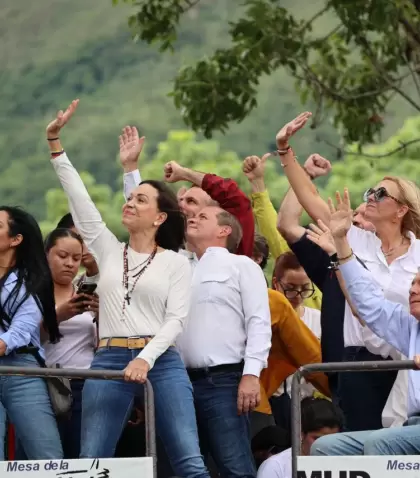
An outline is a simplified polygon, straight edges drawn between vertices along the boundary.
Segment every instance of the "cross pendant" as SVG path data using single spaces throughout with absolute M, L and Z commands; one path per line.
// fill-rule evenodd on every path
M 129 306 L 130 304 L 130 300 L 131 300 L 128 291 L 125 296 L 125 301 L 126 301 Z

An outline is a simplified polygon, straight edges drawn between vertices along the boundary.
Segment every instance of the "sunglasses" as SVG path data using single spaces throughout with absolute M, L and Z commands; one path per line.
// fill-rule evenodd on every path
M 291 299 L 295 298 L 299 295 L 304 299 L 312 297 L 315 292 L 315 288 L 299 290 L 298 289 L 288 288 L 283 284 L 279 282 L 283 290 L 283 292 L 286 298 Z
M 393 196 L 389 194 L 385 188 L 386 187 L 379 187 L 378 189 L 370 188 L 364 193 L 363 198 L 365 202 L 369 202 L 368 201 L 369 196 L 373 196 L 375 202 L 380 202 L 384 200 L 385 198 L 389 198 L 392 199 L 398 203 L 400 203 L 400 200 Z

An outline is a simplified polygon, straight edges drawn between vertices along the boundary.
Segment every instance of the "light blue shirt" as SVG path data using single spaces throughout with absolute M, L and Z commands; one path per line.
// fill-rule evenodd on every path
M 372 331 L 406 356 L 411 358 L 420 353 L 420 322 L 410 314 L 405 306 L 385 299 L 383 291 L 373 278 L 370 272 L 364 268 L 356 259 L 352 259 L 339 267 L 344 279 L 351 301 L 361 318 Z M 420 414 L 420 371 L 409 370 L 408 397 L 408 417 Z
M 39 347 L 41 356 L 43 354 L 40 341 L 40 326 L 42 319 L 42 314 L 36 302 L 32 296 L 29 296 L 20 306 L 13 316 L 11 324 L 5 332 L 0 326 L 0 339 L 4 341 L 7 347 L 6 352 L 6 356 L 19 347 L 27 346 L 30 342 L 34 347 Z M 0 299 L 3 305 L 14 287 L 17 280 L 16 274 L 13 271 L 8 277 L 1 291 Z M 16 300 L 16 304 L 20 302 L 26 293 L 25 285 L 22 285 Z M 10 309 L 5 311 L 10 314 Z M 13 306 L 14 299 L 11 305 Z

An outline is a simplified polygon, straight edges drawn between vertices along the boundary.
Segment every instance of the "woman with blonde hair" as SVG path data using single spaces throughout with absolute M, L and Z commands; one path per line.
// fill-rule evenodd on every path
M 383 289 L 388 300 L 408 306 L 408 290 L 420 264 L 420 191 L 414 183 L 398 177 L 386 176 L 382 181 L 368 189 L 363 196 L 366 204 L 364 218 L 375 226 L 375 233 L 352 226 L 348 233 L 348 239 L 354 253 L 372 273 Z M 367 374 L 354 372 L 341 374 L 339 388 L 340 403 L 346 415 L 348 429 L 355 431 L 367 429 L 377 429 L 382 427 L 381 414 L 395 380 L 395 373 Z M 281 129 L 276 136 L 277 147 L 282 166 L 293 190 L 302 206 L 316 223 L 329 227 L 331 213 L 328 206 L 319 195 L 311 180 L 299 164 L 289 143 L 291 137 L 306 124 L 312 114 L 307 112 L 300 115 Z M 399 353 L 391 346 L 377 336 L 355 318 L 351 311 L 350 306 L 346 304 L 344 323 L 344 361 L 362 361 L 399 358 Z M 400 395 L 401 407 L 406 407 L 407 390 L 402 389 Z M 332 261 L 332 267 L 337 262 L 346 258 L 339 257 Z M 355 390 L 364 391 L 355 395 Z

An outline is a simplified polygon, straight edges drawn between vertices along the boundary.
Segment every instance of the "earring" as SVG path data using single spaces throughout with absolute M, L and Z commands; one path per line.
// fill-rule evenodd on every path
M 154 226 L 158 226 L 158 223 L 156 222 L 153 223 Z

